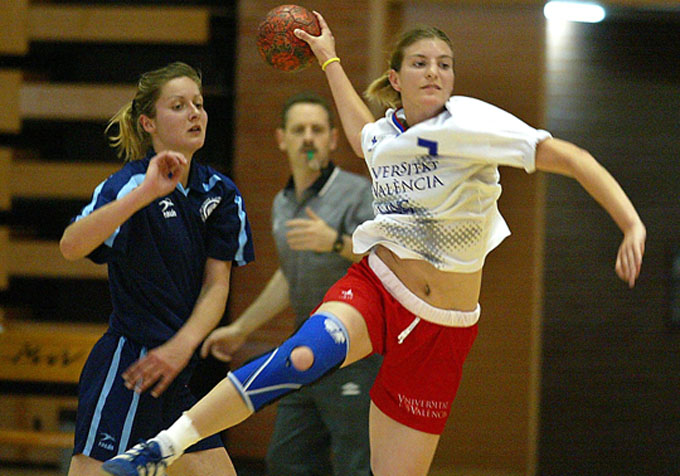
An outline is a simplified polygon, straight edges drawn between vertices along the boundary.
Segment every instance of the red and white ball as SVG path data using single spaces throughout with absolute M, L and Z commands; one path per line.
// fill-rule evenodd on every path
M 293 31 L 299 27 L 312 35 L 319 35 L 321 31 L 317 18 L 312 12 L 303 7 L 296 5 L 281 5 L 269 11 L 259 26 L 258 31 L 257 47 L 260 54 L 265 61 L 276 69 L 287 72 L 296 72 L 306 68 L 314 61 L 314 56 L 308 44 L 294 35 Z

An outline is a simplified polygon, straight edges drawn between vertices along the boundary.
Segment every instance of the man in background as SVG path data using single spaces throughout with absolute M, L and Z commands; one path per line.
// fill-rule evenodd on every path
M 202 351 L 204 356 L 210 352 L 217 358 L 228 361 L 250 334 L 290 306 L 294 311 L 298 328 L 321 301 L 329 287 L 344 275 L 350 264 L 363 258 L 352 253 L 351 234 L 360 223 L 373 217 L 370 182 L 364 177 L 342 170 L 330 161 L 330 153 L 337 148 L 338 132 L 334 126 L 332 110 L 324 98 L 314 93 L 306 92 L 291 96 L 283 106 L 280 127 L 275 131 L 279 149 L 287 155 L 291 176 L 286 186 L 275 197 L 272 209 L 273 234 L 276 242 L 280 265 L 258 297 L 232 324 L 215 330 L 206 340 Z M 272 476 L 318 476 L 323 475 L 370 476 L 369 440 L 368 436 L 369 390 L 378 371 L 381 356 L 373 356 L 330 374 L 314 384 L 281 399 L 266 459 L 268 474 Z

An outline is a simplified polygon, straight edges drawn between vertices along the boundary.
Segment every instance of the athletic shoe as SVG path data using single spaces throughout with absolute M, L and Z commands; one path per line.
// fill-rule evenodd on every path
M 163 457 L 159 442 L 152 440 L 142 442 L 136 445 L 127 451 L 104 462 L 102 469 L 108 473 L 115 476 L 164 476 L 168 462 L 169 456 Z

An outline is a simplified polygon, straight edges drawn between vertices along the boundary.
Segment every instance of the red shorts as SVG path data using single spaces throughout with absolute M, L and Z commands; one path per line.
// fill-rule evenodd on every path
M 452 327 L 421 320 L 408 332 L 408 328 L 413 325 L 416 315 L 404 307 L 386 288 L 371 267 L 367 258 L 351 266 L 345 276 L 329 289 L 324 298 L 324 302 L 339 301 L 349 304 L 361 313 L 367 325 L 374 352 L 384 356 L 382 365 L 370 393 L 372 400 L 383 413 L 408 427 L 434 434 L 442 433 L 461 379 L 463 364 L 476 337 L 478 329 L 476 323 L 467 327 Z

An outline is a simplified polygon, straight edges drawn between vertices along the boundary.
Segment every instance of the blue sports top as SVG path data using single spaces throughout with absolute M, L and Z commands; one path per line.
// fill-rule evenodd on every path
M 240 192 L 229 178 L 210 167 L 193 160 L 187 188 L 178 183 L 174 191 L 165 197 L 158 198 L 128 219 L 101 245 L 88 256 L 95 264 L 107 263 L 113 310 L 109 322 L 110 328 L 145 346 L 154 347 L 166 341 L 175 334 L 190 316 L 201 289 L 206 259 L 209 257 L 242 266 L 254 259 L 251 231 Z M 129 162 L 95 188 L 91 202 L 71 221 L 77 221 L 110 202 L 123 197 L 143 182 L 153 151 L 143 159 Z

